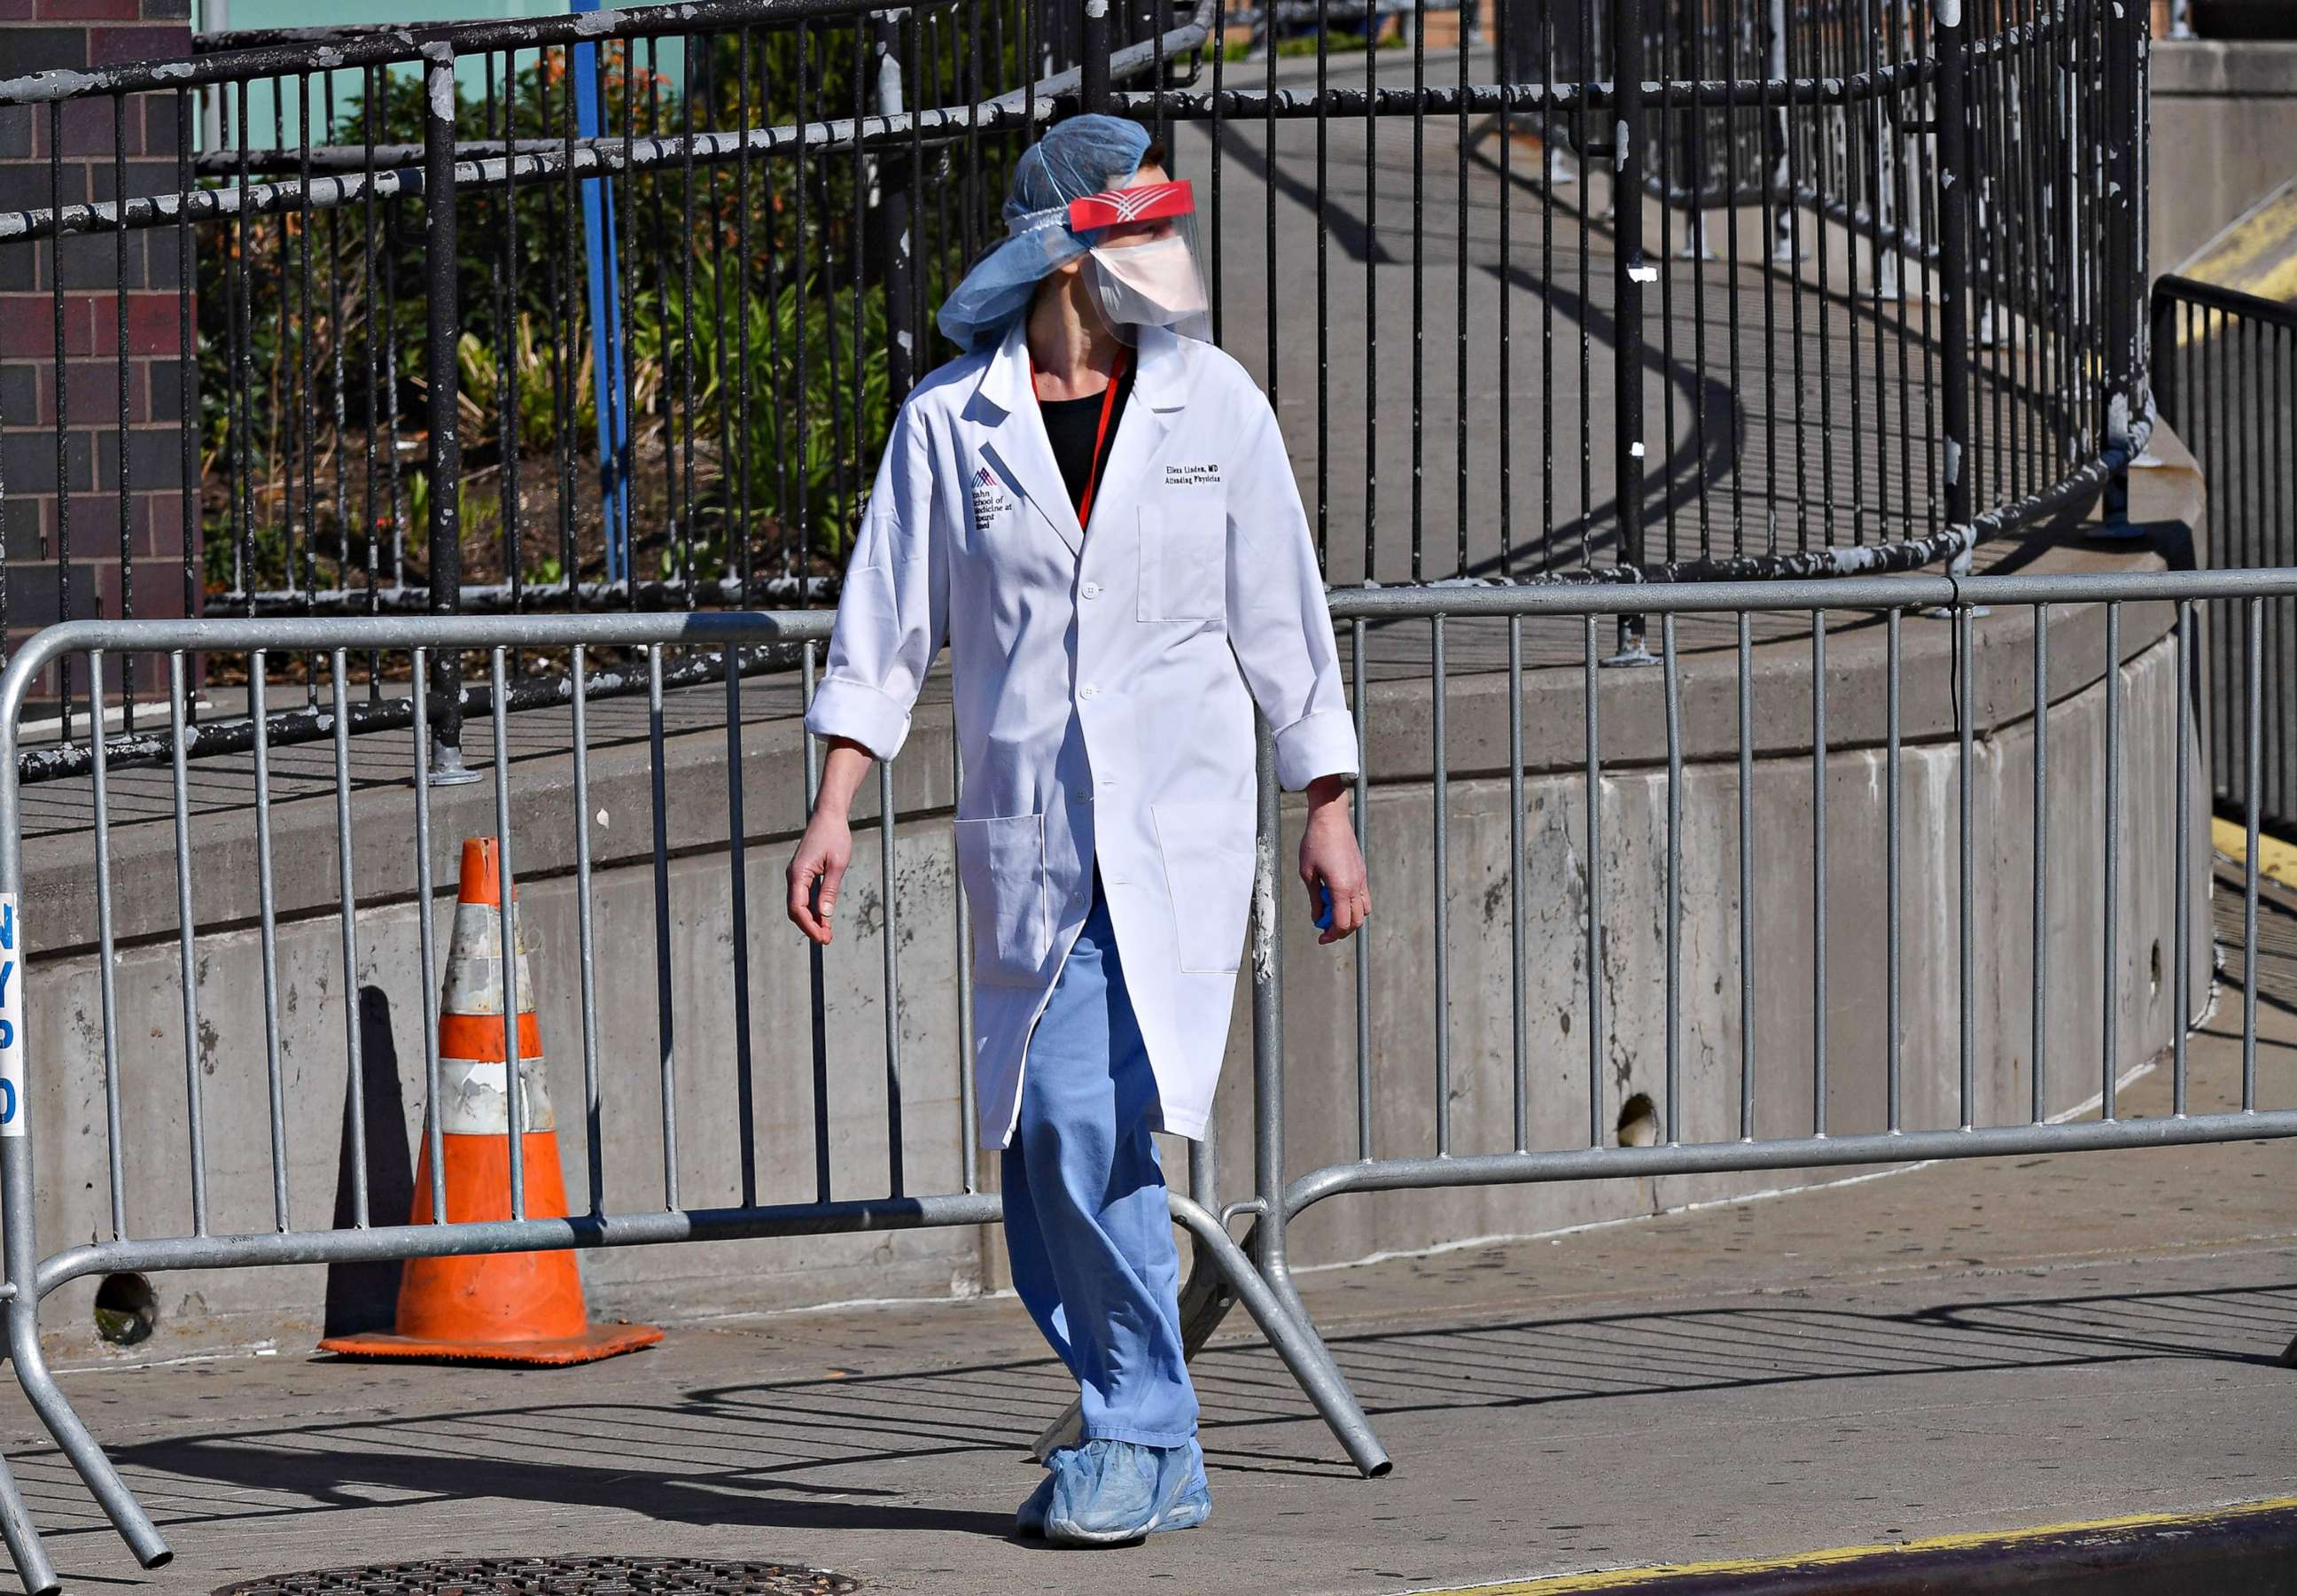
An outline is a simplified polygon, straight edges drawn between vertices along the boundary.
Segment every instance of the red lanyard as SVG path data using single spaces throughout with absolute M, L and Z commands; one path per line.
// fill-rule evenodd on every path
M 1086 486 L 1078 508 L 1078 519 L 1081 529 L 1088 525 L 1116 397 L 1129 358 L 1129 351 L 1120 346 L 1114 361 L 1099 419 Z M 1033 398 L 1036 370 L 1031 358 L 1032 390 Z

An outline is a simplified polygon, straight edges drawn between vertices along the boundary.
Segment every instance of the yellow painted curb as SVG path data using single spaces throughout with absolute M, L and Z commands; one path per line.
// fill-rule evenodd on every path
M 2260 834 L 2258 863 L 2260 875 L 2287 887 L 2297 890 L 2297 846 Z M 2220 818 L 2212 818 L 2212 839 L 2215 849 L 2240 865 L 2247 863 L 2247 832 L 2245 825 Z
M 2090 1533 L 2177 1527 L 2297 1510 L 2297 1497 L 2269 1500 L 2193 1512 L 2144 1514 L 2003 1532 L 1972 1532 L 1907 1542 L 1837 1548 L 1775 1558 L 1648 1566 L 1423 1592 L 1419 1596 L 1572 1596 L 1647 1585 L 1668 1579 L 1762 1575 L 1844 1565 L 1858 1561 L 1995 1547 L 2011 1548 L 2042 1538 Z

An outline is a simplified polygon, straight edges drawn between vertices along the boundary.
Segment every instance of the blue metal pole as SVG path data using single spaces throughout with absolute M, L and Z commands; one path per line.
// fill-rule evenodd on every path
M 592 342 L 594 400 L 600 464 L 603 522 L 607 581 L 622 581 L 630 577 L 629 418 L 622 412 L 623 341 L 620 302 L 612 287 L 617 279 L 615 221 L 611 193 L 603 179 L 589 178 L 581 183 L 588 299 Z M 578 133 L 586 141 L 604 135 L 595 43 L 582 42 L 573 46 L 572 71 Z M 571 0 L 573 13 L 598 11 L 599 0 Z

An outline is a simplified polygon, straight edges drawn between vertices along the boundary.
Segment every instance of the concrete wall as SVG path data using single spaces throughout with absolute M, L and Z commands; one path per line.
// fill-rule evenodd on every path
M 370 1214 L 376 1223 L 403 1216 L 421 1128 L 423 986 L 411 898 L 407 788 L 359 794 L 352 832 L 362 899 L 356 996 L 342 979 L 328 801 L 280 804 L 280 1044 L 287 1098 L 291 1222 L 300 1229 L 350 1223 L 347 1037 L 356 1015 L 365 1067 Z M 1511 1120 L 1506 701 L 1503 677 L 1455 679 L 1447 706 L 1453 1147 L 1478 1152 L 1507 1145 Z M 722 737 L 675 738 L 670 746 L 678 1201 L 689 1208 L 741 1199 L 730 865 L 723 843 Z M 1973 682 L 1978 1115 L 2021 1118 L 2029 1079 L 2030 616 L 2010 611 L 1979 622 Z M 1524 705 L 1527 748 L 1526 1061 L 1534 1146 L 1582 1144 L 1587 1133 L 1584 910 L 1589 879 L 1577 671 L 1532 672 Z M 1374 688 L 1371 746 L 1377 920 L 1371 947 L 1375 1150 L 1433 1151 L 1432 832 L 1424 682 Z M 1880 626 L 1843 627 L 1830 650 L 1827 764 L 1830 1127 L 1881 1125 L 1884 893 Z M 663 1205 L 661 1060 L 645 748 L 601 749 L 593 759 L 602 1184 L 611 1213 Z M 865 1297 L 965 1294 L 1000 1281 L 1000 1238 L 992 1228 L 604 1251 L 585 1257 L 595 1307 L 677 1319 Z M 1807 1129 L 1811 1107 L 1811 761 L 1807 643 L 1757 649 L 1756 1092 L 1758 1130 L 1766 1136 Z M 44 1253 L 108 1235 L 102 1034 L 85 837 L 34 846 L 25 913 L 44 953 L 31 969 L 32 1101 Z M 1735 671 L 1728 648 L 1685 654 L 1682 1074 L 1686 1138 L 1731 1137 L 1740 1075 Z M 1603 989 L 1609 1033 L 1599 1073 L 1607 1131 L 1633 1093 L 1663 1101 L 1664 772 L 1657 672 L 1605 672 Z M 270 1151 L 250 821 L 232 810 L 199 817 L 196 1057 L 216 1232 L 272 1228 Z M 1903 761 L 1905 1119 L 1911 1126 L 1955 1123 L 1956 769 L 1945 628 L 1907 621 Z M 171 843 L 167 826 L 123 827 L 114 866 L 121 943 L 116 965 L 128 1229 L 139 1236 L 190 1228 L 188 1147 Z M 779 876 L 800 813 L 793 736 L 786 721 L 753 728 L 745 744 L 752 1050 L 747 1073 L 760 1201 L 805 1201 L 815 1192 L 807 963 L 778 911 Z M 2080 607 L 2056 614 L 2049 714 L 2052 770 L 2049 1109 L 2095 1092 L 2103 973 L 2098 959 L 2104 668 L 2100 614 Z M 905 1189 L 952 1190 L 964 1147 L 955 1061 L 945 713 L 922 712 L 912 751 L 896 768 Z M 2175 726 L 2167 617 L 2133 609 L 2125 622 L 2121 969 L 2113 987 L 2128 1068 L 2167 1043 L 2171 1031 L 2169 753 Z M 1794 1173 L 1340 1197 L 1305 1216 L 1295 1235 L 1304 1263 L 1627 1215 L 1728 1192 L 1797 1183 Z M 885 895 L 874 830 L 860 831 L 840 942 L 827 959 L 832 1167 L 840 1197 L 888 1190 L 884 1011 L 879 985 Z M 571 793 L 563 761 L 523 763 L 514 823 L 569 1189 L 587 1188 Z M 396 1266 L 159 1276 L 161 1329 L 140 1352 L 273 1337 L 306 1345 L 323 1327 L 387 1319 Z M 1356 1156 L 1353 964 L 1315 948 L 1286 899 L 1291 1172 Z M 1226 1152 L 1223 1197 L 1246 1195 L 1250 1172 L 1248 993 L 1240 988 L 1218 1123 Z M 455 840 L 492 828 L 486 787 L 440 794 L 435 867 L 450 882 Z M 95 1351 L 92 1281 L 60 1291 L 45 1322 L 61 1353 Z M 2208 975 L 2205 904 L 2194 906 L 2197 994 Z M 2206 827 L 2195 836 L 2196 882 L 2206 882 Z
M 2297 172 L 2297 41 L 2157 40 L 2151 52 L 2153 141 L 2150 151 L 2151 264 L 2154 274 L 2168 273 L 2253 204 Z

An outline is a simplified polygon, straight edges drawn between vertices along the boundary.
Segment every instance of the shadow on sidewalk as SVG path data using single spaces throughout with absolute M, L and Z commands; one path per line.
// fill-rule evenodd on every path
M 1061 1396 L 1049 1361 L 691 1388 L 660 1404 L 629 1399 L 526 1403 L 347 1419 L 146 1443 L 114 1453 L 166 1524 L 212 1523 L 486 1499 L 635 1511 L 660 1522 L 734 1527 L 924 1529 L 1002 1538 L 1010 1511 L 919 1505 L 917 1497 L 952 1488 L 969 1497 L 987 1471 L 1016 1464 Z M 1898 1312 L 1799 1305 L 1793 1293 L 1717 1309 L 1592 1314 L 1470 1326 L 1334 1334 L 1330 1345 L 1373 1416 L 1497 1409 L 1830 1381 L 2169 1360 L 2270 1365 L 2297 1325 L 2297 1281 L 2264 1287 L 1974 1300 Z M 1243 1339 L 1207 1349 L 1196 1365 L 1208 1417 L 1206 1443 L 1216 1469 L 1329 1477 L 1347 1472 L 1272 1353 Z
M 1503 1323 L 1456 1329 L 1329 1335 L 1328 1343 L 1371 1416 L 1473 1407 L 1523 1406 L 1824 1381 L 2118 1363 L 2161 1359 L 2274 1367 L 2297 1325 L 2297 1282 L 2284 1285 L 2175 1292 L 2056 1296 L 1950 1304 L 1900 1313 L 1793 1305 L 1807 1290 L 1783 1292 L 1750 1305 L 1656 1312 L 1633 1312 Z

